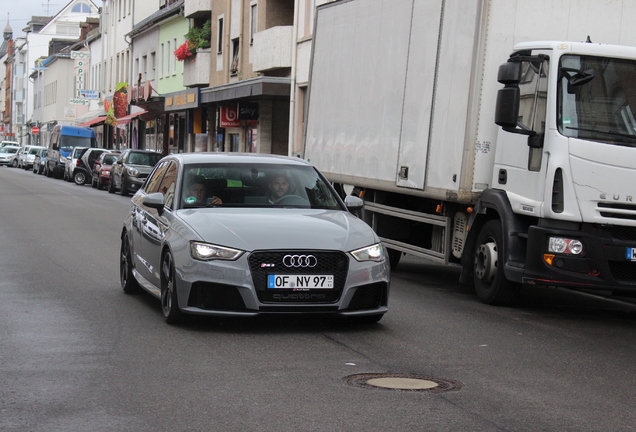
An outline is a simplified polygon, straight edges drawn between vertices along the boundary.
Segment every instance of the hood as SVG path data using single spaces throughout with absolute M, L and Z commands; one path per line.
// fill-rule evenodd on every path
M 636 190 L 634 186 L 636 182 L 636 148 L 571 139 L 570 146 L 570 164 L 574 189 L 581 213 L 583 222 L 619 224 L 636 226 Z
M 178 217 L 201 237 L 203 241 L 247 251 L 266 249 L 313 249 L 350 251 L 379 242 L 376 235 L 368 225 L 348 212 L 342 211 L 306 209 L 266 209 L 207 208 L 178 210 Z

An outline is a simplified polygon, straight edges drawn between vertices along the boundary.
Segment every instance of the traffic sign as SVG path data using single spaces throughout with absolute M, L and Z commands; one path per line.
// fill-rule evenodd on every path
M 34 135 L 39 133 L 39 128 L 35 126 L 33 128 L 32 126 L 31 132 L 33 135 L 34 133 Z

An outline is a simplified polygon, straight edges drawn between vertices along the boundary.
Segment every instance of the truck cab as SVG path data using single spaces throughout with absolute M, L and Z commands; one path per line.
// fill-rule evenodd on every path
M 67 160 L 75 147 L 85 147 L 92 148 L 97 147 L 97 142 L 95 132 L 90 128 L 84 127 L 56 125 L 52 130 L 48 147 L 47 162 L 45 168 L 45 172 L 48 177 L 62 178 Z
M 498 81 L 505 86 L 498 93 L 494 121 L 499 127 L 491 188 L 483 193 L 470 223 L 475 253 L 473 264 L 478 294 L 488 303 L 507 298 L 512 283 L 579 287 L 625 293 L 636 290 L 636 207 L 633 188 L 636 178 L 636 48 L 619 46 L 556 41 L 519 43 L 507 62 L 499 68 Z M 487 223 L 497 219 L 502 232 L 491 232 L 495 223 Z M 478 234 L 490 225 L 487 235 Z

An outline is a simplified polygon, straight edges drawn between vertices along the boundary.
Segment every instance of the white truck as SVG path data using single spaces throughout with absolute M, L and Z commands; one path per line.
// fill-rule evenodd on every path
M 554 286 L 625 295 L 636 294 L 636 53 L 636 3 L 632 0 L 532 0 L 349 0 L 330 3 L 317 8 L 311 62 L 303 155 L 337 185 L 352 185 L 365 201 L 364 217 L 383 240 L 394 265 L 404 252 L 447 264 L 462 265 L 461 282 L 473 282 L 479 299 L 487 304 L 505 304 L 512 300 L 521 284 Z

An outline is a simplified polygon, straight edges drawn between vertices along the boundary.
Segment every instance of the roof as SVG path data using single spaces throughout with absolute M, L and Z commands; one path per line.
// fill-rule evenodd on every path
M 182 5 L 183 7 L 184 0 L 179 0 L 172 4 L 162 9 L 161 9 L 144 19 L 134 26 L 133 30 L 126 34 L 126 36 L 134 37 L 144 32 L 163 20 L 173 15 L 178 14 L 181 10 Z
M 185 164 L 208 163 L 250 163 L 273 164 L 308 165 L 311 165 L 304 160 L 299 158 L 268 154 L 246 153 L 230 153 L 208 152 L 195 152 L 193 153 L 182 153 L 170 155 L 170 157 L 174 158 Z

